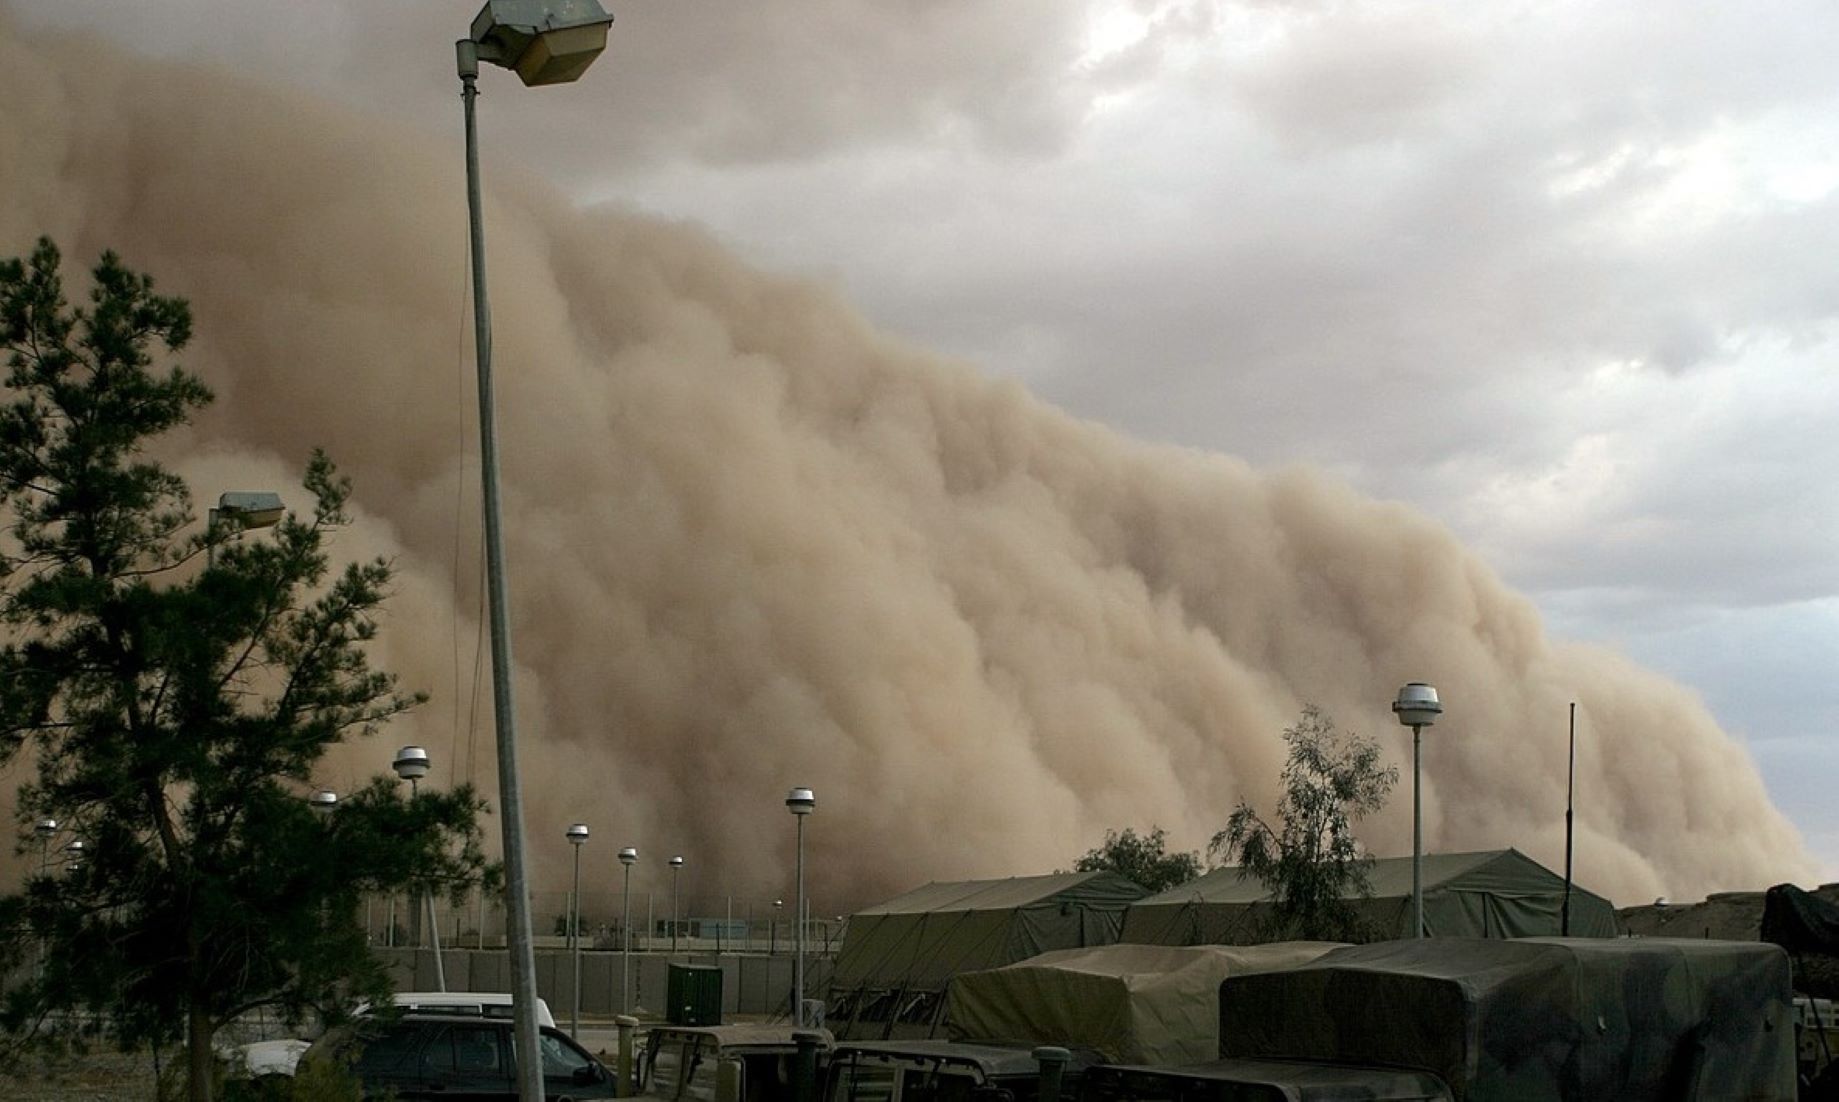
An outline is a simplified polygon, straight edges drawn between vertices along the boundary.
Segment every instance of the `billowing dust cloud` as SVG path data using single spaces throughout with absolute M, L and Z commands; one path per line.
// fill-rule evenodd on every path
M 1411 741 L 1386 708 L 1402 681 L 1433 680 L 1449 710 L 1426 736 L 1425 833 L 1433 851 L 1514 846 L 1555 867 L 1562 861 L 1567 701 L 1580 702 L 1578 878 L 1626 903 L 1809 876 L 1813 865 L 1744 753 L 1689 692 L 1606 651 L 1548 641 L 1534 610 L 1433 522 L 1299 471 L 1259 472 L 1229 458 L 1142 445 L 1050 409 L 1024 391 L 880 337 L 825 289 L 751 272 L 697 230 L 612 211 L 585 212 L 487 158 L 488 234 L 526 809 L 539 889 L 563 885 L 568 822 L 591 824 L 590 877 L 615 878 L 614 848 L 633 843 L 647 856 L 634 886 L 664 887 L 663 856 L 686 854 L 685 895 L 789 895 L 793 826 L 780 801 L 792 784 L 812 785 L 821 802 L 806 834 L 816 911 L 829 914 L 934 878 L 1039 873 L 1067 865 L 1112 826 L 1162 824 L 1182 847 L 1201 847 L 1242 795 L 1269 806 L 1282 760 L 1281 730 L 1308 700 L 1383 743 L 1408 779 Z M 339 551 L 394 554 L 402 574 L 377 660 L 434 699 L 376 740 L 341 749 L 317 783 L 348 786 L 411 740 L 431 749 L 439 780 L 474 778 L 494 792 L 489 684 L 480 652 L 478 490 L 460 145 L 455 134 L 411 134 L 220 74 L 132 60 L 91 39 L 29 39 L 0 19 L 0 255 L 18 255 L 49 233 L 78 268 L 109 246 L 195 304 L 198 338 L 183 361 L 215 387 L 219 400 L 169 454 L 204 503 L 224 489 L 293 487 L 310 446 L 324 444 L 356 482 L 362 517 Z M 1364 836 L 1381 855 L 1410 851 L 1409 781 Z M 494 110 L 513 105 L 489 89 L 482 105 L 488 151 Z

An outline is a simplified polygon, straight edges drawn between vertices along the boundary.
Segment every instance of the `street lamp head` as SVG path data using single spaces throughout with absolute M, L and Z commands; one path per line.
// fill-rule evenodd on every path
M 613 19 L 596 0 L 488 0 L 470 27 L 470 38 L 480 59 L 516 71 L 526 87 L 571 82 L 579 78 L 605 48 L 609 28 Z
M 48 838 L 54 835 L 59 828 L 59 822 L 53 818 L 46 817 L 38 820 L 34 825 L 34 833 L 41 838 Z
M 580 846 L 588 840 L 590 832 L 588 825 L 581 823 L 576 823 L 569 826 L 566 831 L 567 840 L 573 845 Z
M 67 852 L 76 855 L 80 857 L 87 847 L 82 839 L 74 839 L 62 848 Z
M 812 789 L 804 787 L 798 787 L 790 790 L 785 802 L 787 808 L 795 815 L 801 816 L 811 814 L 815 808 L 815 797 Z
M 638 852 L 635 847 L 628 846 L 621 849 L 618 854 L 618 859 L 622 865 L 630 866 L 636 863 L 638 859 Z
M 234 491 L 221 494 L 216 511 L 219 520 L 232 519 L 242 529 L 266 528 L 277 524 L 286 511 L 279 494 L 271 492 L 243 492 Z
M 1443 710 L 1435 687 L 1423 682 L 1411 682 L 1402 687 L 1392 707 L 1402 725 L 1416 728 L 1432 725 Z
M 775 909 L 783 908 L 783 899 L 775 899 L 772 904 Z
M 668 862 L 673 871 L 680 869 L 684 864 L 684 858 L 679 855 L 669 857 Z
M 334 811 L 339 801 L 337 793 L 327 789 L 321 789 L 312 793 L 308 798 L 308 803 L 313 811 L 321 815 L 325 815 Z
M 424 748 L 414 745 L 401 747 L 392 763 L 393 769 L 402 780 L 418 780 L 428 774 L 431 765 L 429 757 Z

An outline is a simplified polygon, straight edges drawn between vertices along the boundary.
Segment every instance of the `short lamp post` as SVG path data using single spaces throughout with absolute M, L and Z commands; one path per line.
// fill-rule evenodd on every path
M 790 790 L 785 801 L 786 806 L 796 819 L 796 877 L 794 906 L 795 942 L 794 987 L 794 1020 L 799 1029 L 805 1026 L 804 994 L 805 960 L 805 910 L 803 836 L 805 819 L 815 810 L 815 797 L 812 788 L 798 787 Z
M 575 823 L 567 828 L 566 837 L 573 850 L 573 885 L 568 923 L 568 941 L 571 947 L 573 978 L 573 992 L 571 1022 L 571 1034 L 578 1035 L 580 1027 L 580 941 L 579 934 L 580 912 L 580 851 L 589 838 L 589 827 L 582 823 Z
M 527 87 L 577 80 L 603 49 L 612 19 L 596 0 L 488 0 L 456 47 L 457 74 L 462 83 L 469 232 L 480 428 L 480 460 L 500 812 L 508 926 L 507 939 L 517 1046 L 526 1054 L 540 1051 L 534 952 L 517 762 L 508 602 L 500 505 L 492 371 L 491 319 L 488 301 L 475 101 L 480 61 L 514 70 Z M 545 1088 L 539 1059 L 518 1062 L 519 1095 L 523 1102 L 542 1102 Z
M 619 851 L 618 858 L 623 868 L 622 918 L 621 925 L 622 953 L 622 974 L 621 1013 L 630 1015 L 630 958 L 631 944 L 630 929 L 631 907 L 630 880 L 632 866 L 637 862 L 639 855 L 635 847 L 627 846 Z
M 674 854 L 668 861 L 672 874 L 671 940 L 670 954 L 674 957 L 677 951 L 680 916 L 679 901 L 679 873 L 684 864 L 684 857 Z
M 48 871 L 49 853 L 50 844 L 60 828 L 60 824 L 55 818 L 45 817 L 36 821 L 34 825 L 34 834 L 39 838 L 41 849 L 41 875 L 45 875 Z
M 1410 682 L 1402 688 L 1392 707 L 1400 723 L 1413 730 L 1413 827 L 1412 894 L 1413 938 L 1423 938 L 1424 932 L 1421 863 L 1422 845 L 1420 749 L 1422 728 L 1433 724 L 1442 711 L 1436 688 L 1424 682 Z
M 431 761 L 425 749 L 419 746 L 411 745 L 400 748 L 391 766 L 400 778 L 408 781 L 411 786 L 411 805 L 418 797 L 418 781 L 430 771 Z M 428 928 L 432 945 L 438 990 L 443 992 L 447 990 L 438 924 L 435 912 L 435 904 L 432 891 L 425 894 Z M 411 884 L 411 895 L 416 894 Z

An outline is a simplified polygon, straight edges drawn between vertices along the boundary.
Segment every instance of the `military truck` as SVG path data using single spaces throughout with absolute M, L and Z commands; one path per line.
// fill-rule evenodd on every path
M 1796 1096 L 1795 1045 L 1787 956 L 1779 947 L 1760 943 L 1654 939 L 1437 939 L 1349 946 L 1285 971 L 1230 977 L 1219 985 L 1220 1061 L 1181 1068 L 1119 1067 L 1093 1069 L 1085 1078 L 1086 1102 L 1263 1102 L 1267 1100 L 1437 1099 L 1441 1102 L 1520 1102 L 1615 1099 L 1619 1102 L 1793 1102 Z

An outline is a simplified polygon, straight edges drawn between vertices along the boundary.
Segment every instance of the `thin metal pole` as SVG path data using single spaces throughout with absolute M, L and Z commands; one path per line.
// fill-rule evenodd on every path
M 630 970 L 631 936 L 630 924 L 631 910 L 630 881 L 631 865 L 625 865 L 624 872 L 622 930 L 622 980 L 621 1013 L 630 1015 Z
M 426 904 L 427 923 L 433 951 L 438 991 L 445 993 L 447 989 L 437 916 L 433 892 L 422 892 Z M 418 797 L 418 782 L 416 778 L 410 777 L 412 804 Z
M 803 824 L 805 816 L 801 814 L 795 816 L 797 824 L 796 863 L 796 890 L 795 913 L 797 917 L 794 998 L 794 1021 L 800 1029 L 805 1026 L 804 1013 L 805 931 L 803 922 L 804 900 Z
M 569 928 L 573 973 L 573 994 L 571 1020 L 571 1035 L 578 1035 L 580 1028 L 580 984 L 581 978 L 579 920 L 580 866 L 581 844 L 574 844 L 573 883 L 570 911 Z
M 1421 858 L 1422 844 L 1420 747 L 1421 725 L 1413 725 L 1413 857 L 1412 866 L 1413 938 L 1424 938 L 1423 905 L 1421 878 Z
M 1567 779 L 1567 803 L 1565 817 L 1566 836 L 1565 841 L 1565 858 L 1564 891 L 1561 909 L 1561 936 L 1570 936 L 1569 925 L 1573 870 L 1573 835 L 1574 813 L 1576 702 L 1571 702 L 1569 708 L 1569 759 Z
M 678 889 L 680 869 L 673 867 L 672 886 L 671 932 L 670 951 L 673 959 L 677 951 L 678 937 L 678 929 L 680 918 L 679 898 Z
M 434 957 L 438 991 L 444 992 L 448 991 L 444 969 L 444 961 L 438 923 L 436 915 L 434 893 L 425 893 L 432 950 Z
M 535 1010 L 537 994 L 515 732 L 510 631 L 498 481 L 495 418 L 491 369 L 492 336 L 487 292 L 482 204 L 475 103 L 478 58 L 475 43 L 465 38 L 456 43 L 457 71 L 462 83 L 471 264 L 480 428 L 480 453 L 495 726 L 508 929 L 507 946 L 511 976 L 517 1049 L 530 1055 L 540 1052 L 540 1033 Z M 545 1095 L 540 1059 L 518 1060 L 519 1095 L 522 1102 L 543 1102 Z

